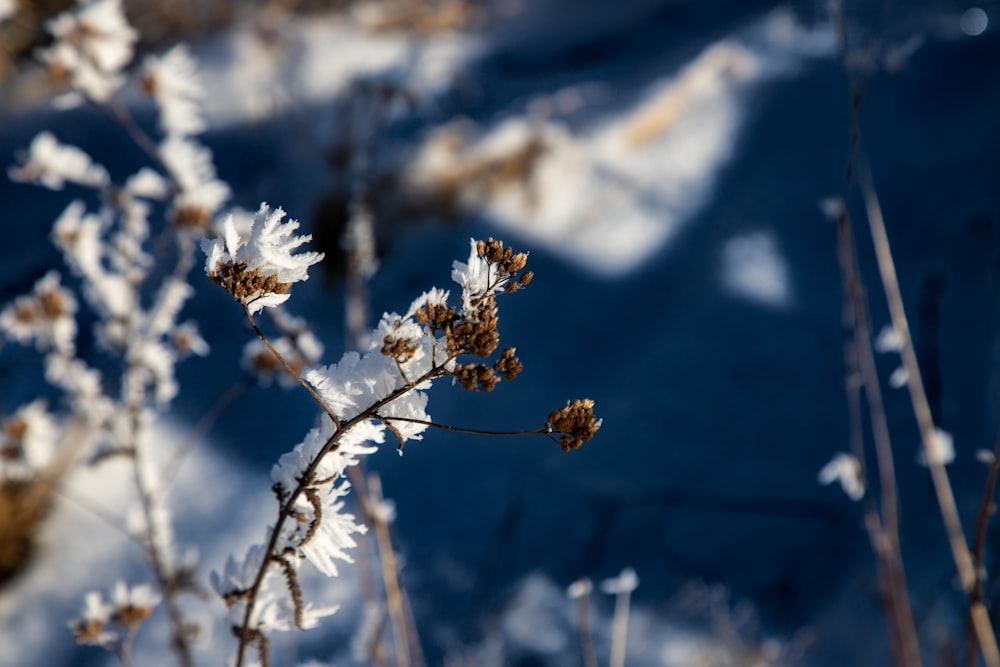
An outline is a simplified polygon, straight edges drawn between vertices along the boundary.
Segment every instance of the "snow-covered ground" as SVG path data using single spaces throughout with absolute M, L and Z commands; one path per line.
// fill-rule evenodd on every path
M 433 199 L 448 191 L 458 224 L 428 207 L 386 226 L 380 268 L 371 282 L 372 310 L 399 312 L 431 285 L 448 287 L 452 259 L 465 258 L 469 237 L 495 236 L 529 252 L 535 281 L 500 307 L 504 343 L 516 346 L 526 371 L 488 395 L 437 386 L 428 409 L 437 422 L 484 428 L 532 428 L 568 399 L 590 396 L 605 423 L 594 441 L 567 455 L 546 440 L 497 440 L 435 431 L 397 456 L 392 446 L 368 459 L 397 508 L 395 537 L 428 664 L 580 665 L 567 584 L 585 575 L 600 581 L 631 565 L 637 571 L 628 665 L 886 665 L 887 653 L 872 559 L 856 505 L 815 476 L 834 453 L 848 448 L 835 230 L 818 209 L 821 198 L 844 192 L 850 125 L 848 95 L 833 28 L 811 3 L 579 2 L 544 1 L 495 4 L 500 18 L 464 35 L 372 35 L 344 15 L 290 20 L 266 40 L 244 24 L 192 45 L 207 89 L 208 144 L 237 204 L 253 210 L 264 199 L 311 226 L 319 199 L 344 179 L 325 162 L 350 85 L 357 76 L 404 84 L 417 95 L 376 142 L 400 189 Z M 889 56 L 863 88 L 861 124 L 937 424 L 954 435 L 957 458 L 951 469 L 962 516 L 971 525 L 986 473 L 973 452 L 992 447 L 998 425 L 997 305 L 1000 298 L 1000 80 L 1000 33 L 962 2 L 929 2 L 898 9 L 878 29 Z M 74 474 L 45 529 L 35 566 L 0 593 L 0 665 L 102 664 L 99 649 L 74 649 L 65 622 L 78 610 L 84 592 L 143 575 L 138 550 L 85 506 L 122 510 L 128 485 L 110 470 Z M 224 411 L 185 461 L 173 490 L 179 543 L 196 546 L 204 575 L 256 538 L 272 507 L 269 466 L 310 428 L 317 410 L 305 393 L 274 387 L 249 389 Z M 961 625 L 962 607 L 926 470 L 916 464 L 918 434 L 905 392 L 886 396 L 900 480 L 904 554 L 926 655 L 946 650 L 949 629 Z M 157 436 L 181 442 L 204 413 L 240 376 L 239 357 L 248 333 L 231 299 L 205 280 L 189 309 L 214 353 L 182 365 L 176 410 Z M 59 262 L 46 237 L 52 222 L 76 193 L 52 194 L 0 178 L 0 297 L 8 302 Z M 0 158 L 8 165 L 42 128 L 85 149 L 118 176 L 130 174 L 143 158 L 114 123 L 95 111 L 52 112 L 12 107 L 0 112 Z M 358 593 L 349 568 L 340 578 L 315 583 L 323 601 L 343 605 L 325 629 L 279 640 L 275 665 L 308 658 L 350 665 L 349 639 L 358 618 Z M 344 348 L 343 295 L 318 277 L 295 288 L 288 307 L 314 324 L 332 363 Z M 37 368 L 8 346 L 2 350 L 0 409 L 10 411 L 38 390 Z M 888 322 L 869 243 L 857 227 L 875 329 Z M 604 663 L 614 599 L 596 593 L 595 636 Z M 201 664 L 218 664 L 231 639 L 218 624 Z M 164 636 L 144 630 L 136 664 L 158 664 L 149 653 Z M 884 379 L 899 365 L 888 356 L 879 359 Z M 986 17 L 1000 22 L 1000 5 L 983 3 Z M 151 117 L 138 96 L 130 100 L 142 119 Z

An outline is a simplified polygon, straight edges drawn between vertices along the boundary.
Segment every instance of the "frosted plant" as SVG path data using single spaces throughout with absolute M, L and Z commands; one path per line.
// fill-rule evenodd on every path
M 34 138 L 21 165 L 8 171 L 9 176 L 16 181 L 36 183 L 53 190 L 61 190 L 67 182 L 85 186 L 99 188 L 108 186 L 110 178 L 105 168 L 94 163 L 85 152 L 76 147 L 63 144 L 47 131 L 43 131 Z
M 0 424 L 0 480 L 4 481 L 23 482 L 35 479 L 52 461 L 59 431 L 54 418 L 48 411 L 44 401 L 37 399 L 22 406 Z
M 59 274 L 52 270 L 37 282 L 31 294 L 18 297 L 0 312 L 0 332 L 9 339 L 25 344 L 33 344 L 41 351 L 53 350 L 60 354 L 71 355 L 74 351 L 77 328 L 75 317 L 78 305 L 72 294 L 61 286 Z
M 213 586 L 229 607 L 229 620 L 239 641 L 235 664 L 243 665 L 249 645 L 255 645 L 262 662 L 266 664 L 270 632 L 310 627 L 320 616 L 335 612 L 333 607 L 309 607 L 298 582 L 300 569 L 306 561 L 328 577 L 338 574 L 337 561 L 350 562 L 356 536 L 366 530 L 345 508 L 344 498 L 351 487 L 344 478 L 346 471 L 391 436 L 401 452 L 406 441 L 419 440 L 429 426 L 476 433 L 435 423 L 427 412 L 427 390 L 437 378 L 448 377 L 468 390 L 491 391 L 501 379 L 512 380 L 522 369 L 513 347 L 502 350 L 492 364 L 483 362 L 459 363 L 461 357 L 491 358 L 499 347 L 497 295 L 518 291 L 531 282 L 532 273 L 523 271 L 528 258 L 494 240 L 472 241 L 468 262 L 454 262 L 452 277 L 461 287 L 460 306 L 449 305 L 449 292 L 433 288 L 414 300 L 405 314 L 385 313 L 373 332 L 366 350 L 348 352 L 336 364 L 304 370 L 294 367 L 260 330 L 253 318 L 255 312 L 285 301 L 290 283 L 307 279 L 309 267 L 320 259 L 318 253 L 295 252 L 309 237 L 296 235 L 297 224 L 280 222 L 284 214 L 263 205 L 248 229 L 240 230 L 232 219 L 226 222 L 222 237 L 204 243 L 207 275 L 238 301 L 259 338 L 287 371 L 310 392 L 326 413 L 300 444 L 277 460 L 271 474 L 278 507 L 277 521 L 268 528 L 265 543 L 252 545 L 242 558 L 230 558 L 222 572 L 213 575 Z M 541 428 L 504 435 L 539 434 L 547 436 L 568 451 L 591 439 L 601 425 L 592 412 L 593 402 L 584 398 L 553 412 Z
M 162 598 L 149 586 L 143 583 L 132 587 L 127 586 L 124 581 L 119 580 L 112 588 L 109 601 L 105 602 L 100 592 L 89 592 L 84 599 L 84 605 L 80 618 L 70 622 L 69 626 L 74 633 L 79 643 L 102 646 L 115 653 L 123 665 L 130 665 L 131 644 L 141 625 L 150 617 Z
M 48 66 L 51 77 L 70 85 L 73 92 L 64 98 L 63 103 L 76 103 L 85 98 L 98 102 L 106 102 L 123 83 L 123 70 L 132 59 L 133 47 L 139 34 L 127 23 L 120 0 L 83 0 L 77 8 L 63 13 L 46 23 L 46 28 L 53 38 L 53 45 L 40 51 L 40 59 Z
M 160 112 L 160 128 L 165 135 L 189 136 L 202 132 L 206 126 L 201 114 L 202 87 L 197 77 L 197 65 L 186 44 L 181 43 L 162 56 L 147 56 L 144 62 L 144 73 L 141 83 L 142 89 L 152 96 Z

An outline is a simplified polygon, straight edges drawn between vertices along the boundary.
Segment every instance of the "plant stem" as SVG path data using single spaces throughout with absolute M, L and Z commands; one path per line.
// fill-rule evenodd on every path
M 625 661 L 627 641 L 627 634 L 630 600 L 630 592 L 626 590 L 617 593 L 612 624 L 612 640 L 609 667 L 624 667 Z
M 300 374 L 293 369 L 285 359 L 271 343 L 259 328 L 250 312 L 247 304 L 243 303 L 242 306 L 246 317 L 251 327 L 258 337 L 268 349 L 282 365 L 288 373 L 298 381 L 300 385 L 304 387 L 331 419 L 336 431 L 342 426 L 340 420 L 332 410 L 309 383 L 302 378 Z
M 871 333 L 863 286 L 855 252 L 850 220 L 846 210 L 842 207 L 837 220 L 839 258 L 843 277 L 845 297 L 845 317 L 853 337 L 846 355 L 851 377 L 859 377 L 867 399 L 879 473 L 880 512 L 870 503 L 866 503 L 865 524 L 872 547 L 879 564 L 879 578 L 896 664 L 906 667 L 914 667 L 921 664 L 919 645 L 908 594 L 899 540 L 897 491 L 891 442 L 871 341 Z M 852 402 L 852 426 L 859 416 L 857 389 L 852 384 L 849 388 L 849 398 Z M 859 461 L 864 461 L 862 433 L 852 431 L 853 438 L 860 440 L 852 446 Z
M 371 512 L 370 516 L 376 537 L 382 576 L 385 588 L 386 600 L 392 628 L 397 667 L 411 667 L 410 644 L 405 618 L 397 565 L 387 522 L 376 512 Z M 374 473 L 368 480 L 369 499 L 372 506 L 379 506 L 383 501 L 380 479 Z
M 299 481 L 280 508 L 278 518 L 270 534 L 265 550 L 265 555 L 256 575 L 253 583 L 246 593 L 246 606 L 241 627 L 235 630 L 240 640 L 237 652 L 236 667 L 242 667 L 246 647 L 253 637 L 250 621 L 259 591 L 271 562 L 284 522 L 292 515 L 297 500 L 307 487 L 314 483 L 315 471 L 324 457 L 339 448 L 341 437 L 354 426 L 369 419 L 377 419 L 378 410 L 401 397 L 421 384 L 444 372 L 440 365 L 432 368 L 416 380 L 393 391 L 354 417 L 335 424 L 336 429 L 315 457 L 303 472 Z M 311 394 L 324 406 L 322 399 L 309 387 Z M 286 366 L 288 371 L 299 377 L 293 370 Z M 325 407 L 326 413 L 330 414 L 329 408 Z M 304 380 L 298 379 L 305 385 Z
M 920 432 L 923 447 L 949 544 L 963 590 L 971 598 L 977 578 L 975 565 L 966 541 L 950 481 L 944 463 L 934 455 L 936 432 L 923 384 L 910 332 L 882 214 L 867 163 L 861 162 L 859 181 L 864 199 L 872 239 L 894 329 L 901 340 L 901 358 L 908 375 L 907 384 Z M 1000 667 L 1000 651 L 984 605 L 972 599 L 970 603 L 970 613 L 983 657 L 987 667 Z

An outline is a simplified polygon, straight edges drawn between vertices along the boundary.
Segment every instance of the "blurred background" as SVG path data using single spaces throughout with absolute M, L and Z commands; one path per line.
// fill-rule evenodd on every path
M 591 397 L 604 424 L 594 441 L 567 455 L 545 439 L 495 439 L 432 431 L 398 457 L 392 446 L 368 458 L 397 509 L 393 536 L 428 664 L 578 665 L 573 606 L 563 589 L 581 576 L 602 580 L 632 566 L 637 574 L 628 665 L 882 665 L 889 660 L 875 571 L 858 504 L 816 477 L 835 453 L 849 449 L 836 228 L 820 211 L 824 198 L 844 196 L 855 219 L 859 258 L 875 332 L 889 322 L 859 195 L 846 176 L 854 129 L 859 131 L 882 207 L 935 423 L 954 436 L 953 484 L 965 526 L 973 523 L 987 474 L 974 452 L 993 448 L 998 426 L 997 337 L 1000 260 L 1000 2 L 846 0 L 839 25 L 822 2 L 643 0 L 430 0 L 210 2 L 128 0 L 125 11 L 142 36 L 137 59 L 183 40 L 190 42 L 206 87 L 207 144 L 237 206 L 281 205 L 328 255 L 320 275 L 294 289 L 288 309 L 313 325 L 330 364 L 347 348 L 344 233 L 358 200 L 371 212 L 379 265 L 359 297 L 373 326 L 382 311 L 402 312 L 426 288 L 449 287 L 451 261 L 467 257 L 469 237 L 494 236 L 529 254 L 535 282 L 500 303 L 502 344 L 515 345 L 526 370 L 488 395 L 443 385 L 432 390 L 429 412 L 437 422 L 488 429 L 533 428 L 569 399 Z M 273 385 L 249 388 L 219 411 L 199 445 L 229 490 L 203 500 L 177 498 L 178 541 L 200 544 L 204 572 L 219 567 L 230 543 L 209 547 L 211 514 L 220 508 L 269 503 L 269 466 L 307 432 L 317 412 L 307 394 Z M 80 147 L 122 180 L 147 159 L 112 119 L 95 108 L 55 111 L 48 103 L 56 91 L 30 53 L 46 41 L 42 23 L 69 2 L 24 2 L 0 28 L 0 154 L 8 166 L 42 129 Z M 961 654 L 964 608 L 926 468 L 916 464 L 919 437 L 908 394 L 884 386 L 899 478 L 903 553 L 927 664 L 952 664 Z M 242 376 L 241 353 L 251 336 L 234 304 L 196 271 L 189 314 L 198 321 L 213 354 L 183 364 L 170 427 L 187 433 Z M 10 301 L 61 261 L 47 237 L 53 221 L 82 190 L 51 193 L 0 177 L 0 300 Z M 0 592 L 0 613 L 39 664 L 100 664 L 99 651 L 73 648 L 58 613 L 75 614 L 80 595 L 28 575 Z M 290 638 L 280 655 L 351 664 L 344 644 L 356 625 L 356 600 L 328 631 Z M 9 412 L 41 390 L 36 366 L 9 345 L 0 352 L 0 408 Z M 614 598 L 597 594 L 595 625 L 599 646 L 606 646 Z M 154 109 L 137 95 L 124 97 L 133 115 L 155 135 Z M 136 566 L 133 552 L 103 561 L 113 573 Z M 885 382 L 900 363 L 897 354 L 877 359 Z

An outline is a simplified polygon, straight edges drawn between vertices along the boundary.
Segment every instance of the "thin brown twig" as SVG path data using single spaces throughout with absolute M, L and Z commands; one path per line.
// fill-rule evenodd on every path
M 509 437 L 529 435 L 549 435 L 547 425 L 536 429 L 517 431 L 496 431 L 459 427 L 415 418 L 392 416 L 386 416 L 379 414 L 375 414 L 374 417 L 384 422 L 396 421 L 417 424 L 452 432 L 479 435 L 505 437 Z
M 984 584 L 985 575 L 985 548 L 989 521 L 996 511 L 995 494 L 998 477 L 1000 473 L 1000 436 L 998 436 L 988 468 L 986 483 L 976 521 L 972 551 L 976 578 L 971 595 L 971 602 L 985 605 Z M 966 635 L 966 667 L 975 667 L 977 661 L 978 647 L 974 623 L 970 610 L 967 620 Z
M 412 663 L 410 653 L 411 642 L 405 617 L 397 566 L 388 524 L 378 511 L 372 511 L 370 515 L 376 538 L 382 577 L 385 587 L 386 601 L 391 623 L 397 667 L 410 667 Z M 372 474 L 368 479 L 369 501 L 372 507 L 377 507 L 384 502 L 379 476 Z
M 299 384 L 305 388 L 327 415 L 331 418 L 335 431 L 339 430 L 341 426 L 341 421 L 325 401 L 319 395 L 315 389 L 296 371 L 291 366 L 284 357 L 272 344 L 259 328 L 250 312 L 249 307 L 246 303 L 240 303 L 243 309 L 246 317 L 251 327 L 258 337 L 285 369 Z
M 850 377 L 858 379 L 848 386 L 849 404 L 860 401 L 858 389 L 862 386 L 867 400 L 879 474 L 880 510 L 870 501 L 865 502 L 865 526 L 879 566 L 879 579 L 895 662 L 902 667 L 913 667 L 921 664 L 919 645 L 907 588 L 899 537 L 897 491 L 891 441 L 871 341 L 871 332 L 860 272 L 857 261 L 849 215 L 842 203 L 837 217 L 838 253 L 844 285 L 845 317 L 853 337 L 845 352 Z M 859 427 L 860 423 L 860 406 L 855 404 L 851 409 L 853 427 Z M 863 460 L 863 442 L 853 442 L 852 449 L 861 451 Z M 860 441 L 862 433 L 852 430 L 852 437 Z

